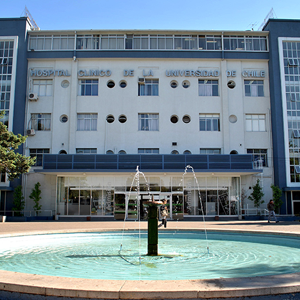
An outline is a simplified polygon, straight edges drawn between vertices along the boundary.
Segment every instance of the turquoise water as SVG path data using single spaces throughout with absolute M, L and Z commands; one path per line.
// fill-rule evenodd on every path
M 159 234 L 159 250 L 160 256 L 152 257 L 147 256 L 147 233 L 129 232 L 124 233 L 120 232 L 92 233 L 56 234 L 24 236 L 0 238 L 0 269 L 5 270 L 26 273 L 67 277 L 101 279 L 128 280 L 166 280 L 224 278 L 260 276 L 300 272 L 300 238 L 265 235 L 235 234 L 216 232 L 208 232 L 207 242 L 203 232 L 178 232 L 165 231 Z M 119 250 L 122 243 L 122 251 Z M 209 245 L 209 253 L 206 249 Z

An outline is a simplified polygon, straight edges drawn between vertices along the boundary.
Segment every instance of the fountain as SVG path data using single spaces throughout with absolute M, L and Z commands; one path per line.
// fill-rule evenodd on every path
M 147 202 L 148 206 L 148 255 L 153 256 L 158 256 L 158 223 L 159 215 L 158 206 L 164 203 L 161 201 L 155 201 L 153 195 L 152 195 L 150 200 Z M 129 194 L 129 198 L 134 185 L 135 180 L 136 182 L 136 200 L 137 202 L 139 222 L 140 222 L 140 206 L 139 202 L 140 198 L 140 184 L 139 186 L 140 179 L 140 175 L 143 177 L 146 183 L 149 197 L 150 195 L 150 190 L 149 185 L 143 172 L 139 172 L 139 166 L 136 167 L 136 172 L 131 184 Z M 203 208 L 202 204 L 199 184 L 194 171 L 193 166 L 187 165 L 185 169 L 182 178 L 181 182 L 187 173 L 187 169 L 191 169 L 196 183 L 198 188 L 198 193 L 201 205 L 201 209 L 204 223 L 205 225 L 205 217 L 203 212 Z M 207 232 L 205 227 L 205 231 L 206 243 L 207 241 Z M 207 243 L 207 251 L 209 255 L 209 248 Z M 120 247 L 120 253 L 122 249 L 122 243 Z M 126 210 L 128 210 L 128 205 L 126 205 Z M 125 213 L 124 221 L 125 223 L 126 215 Z

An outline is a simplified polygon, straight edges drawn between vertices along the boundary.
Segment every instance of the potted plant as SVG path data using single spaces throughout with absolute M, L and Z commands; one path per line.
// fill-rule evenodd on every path
M 96 208 L 94 206 L 91 210 L 92 215 L 93 214 L 96 214 L 97 212 Z
M 255 209 L 256 207 L 257 209 L 257 213 L 259 217 L 260 215 L 260 213 L 258 213 L 258 208 L 265 202 L 262 199 L 264 195 L 263 190 L 262 192 L 262 187 L 260 185 L 260 181 L 258 178 L 257 181 L 255 185 L 253 186 L 253 190 L 251 194 L 249 195 L 248 199 L 252 201 L 253 201 Z
M 40 205 L 41 196 L 41 192 L 40 188 L 41 184 L 38 182 L 37 182 L 32 190 L 31 195 L 30 193 L 29 198 L 33 200 L 35 204 L 33 207 L 34 210 L 36 214 L 37 217 L 42 207 L 41 203 Z

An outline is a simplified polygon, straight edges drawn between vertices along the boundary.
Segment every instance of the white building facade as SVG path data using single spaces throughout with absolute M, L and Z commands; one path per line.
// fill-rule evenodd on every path
M 264 192 L 266 203 L 272 197 L 271 186 L 273 178 L 268 58 L 268 32 L 167 32 L 141 31 L 129 32 L 95 31 L 89 32 L 39 31 L 29 32 L 26 113 L 25 129 L 28 136 L 25 147 L 25 154 L 37 157 L 36 166 L 24 178 L 26 209 L 30 210 L 33 204 L 28 197 L 36 181 L 41 183 L 43 210 L 50 210 L 63 217 L 92 217 L 138 218 L 138 211 L 144 217 L 146 202 L 152 194 L 158 199 L 167 198 L 170 208 L 170 219 L 192 218 L 203 215 L 236 217 L 248 208 L 253 208 L 253 203 L 246 199 L 252 191 L 252 186 L 259 180 Z M 139 185 L 141 201 L 136 202 L 136 184 L 135 179 L 137 165 L 141 173 Z M 184 176 L 185 167 L 189 165 L 194 168 L 195 174 L 190 167 Z

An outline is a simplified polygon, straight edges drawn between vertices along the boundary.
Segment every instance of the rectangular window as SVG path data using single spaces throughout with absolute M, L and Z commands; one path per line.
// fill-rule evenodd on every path
M 200 131 L 220 131 L 220 115 L 218 114 L 201 114 L 199 115 Z
M 138 96 L 158 96 L 158 92 L 159 80 L 157 79 L 144 79 L 144 81 L 140 81 L 138 84 Z
M 219 148 L 200 148 L 200 154 L 207 154 L 211 155 L 212 154 L 221 154 L 221 149 Z
M 6 173 L 2 173 L 4 172 L 0 173 L 0 181 L 1 183 L 5 183 L 6 181 Z
M 35 167 L 36 166 L 42 166 L 43 164 L 43 158 L 44 154 L 48 154 L 50 153 L 50 149 L 30 149 L 30 156 L 31 158 L 36 157 Z
M 70 35 L 54 35 L 53 38 L 53 50 L 65 50 L 74 49 L 75 37 L 76 36 Z
M 10 99 L 11 87 L 11 80 L 6 80 L 6 77 L 12 77 L 3 75 L 5 76 L 0 75 L 0 110 L 9 110 Z
M 82 114 L 84 113 L 78 113 L 77 116 L 77 130 L 80 131 L 96 131 L 97 129 L 97 119 L 98 115 L 94 113 Z
M 258 168 L 260 164 L 265 167 L 269 166 L 268 165 L 267 154 L 267 149 L 247 149 L 247 153 L 253 155 L 253 160 L 257 165 Z
M 159 129 L 159 114 L 139 114 L 138 117 L 138 130 L 141 131 L 158 131 Z
M 262 114 L 247 114 L 246 117 L 246 131 L 259 132 L 267 131 L 266 130 L 266 116 Z
M 38 131 L 50 131 L 51 129 L 51 114 L 47 113 L 43 114 L 42 112 L 41 114 L 37 113 L 38 114 L 31 114 L 31 129 L 34 129 Z
M 264 81 L 262 80 L 246 80 L 244 81 L 245 89 L 245 96 L 254 97 L 263 97 L 264 95 Z
M 218 80 L 199 80 L 198 82 L 199 92 L 199 96 L 218 96 Z
M 76 43 L 77 41 L 76 49 L 99 49 L 99 35 L 77 35 L 77 36 Z
M 141 154 L 159 154 L 159 148 L 138 148 L 138 153 Z
M 97 148 L 76 148 L 76 154 L 96 154 L 97 152 Z
M 98 79 L 81 79 L 83 80 L 79 80 L 79 96 L 98 96 Z
M 39 97 L 40 96 L 52 96 L 52 91 L 53 81 L 51 80 L 33 80 L 33 93 L 37 93 Z
M 100 49 L 124 49 L 124 40 L 125 36 L 123 35 L 101 35 L 101 42 Z

